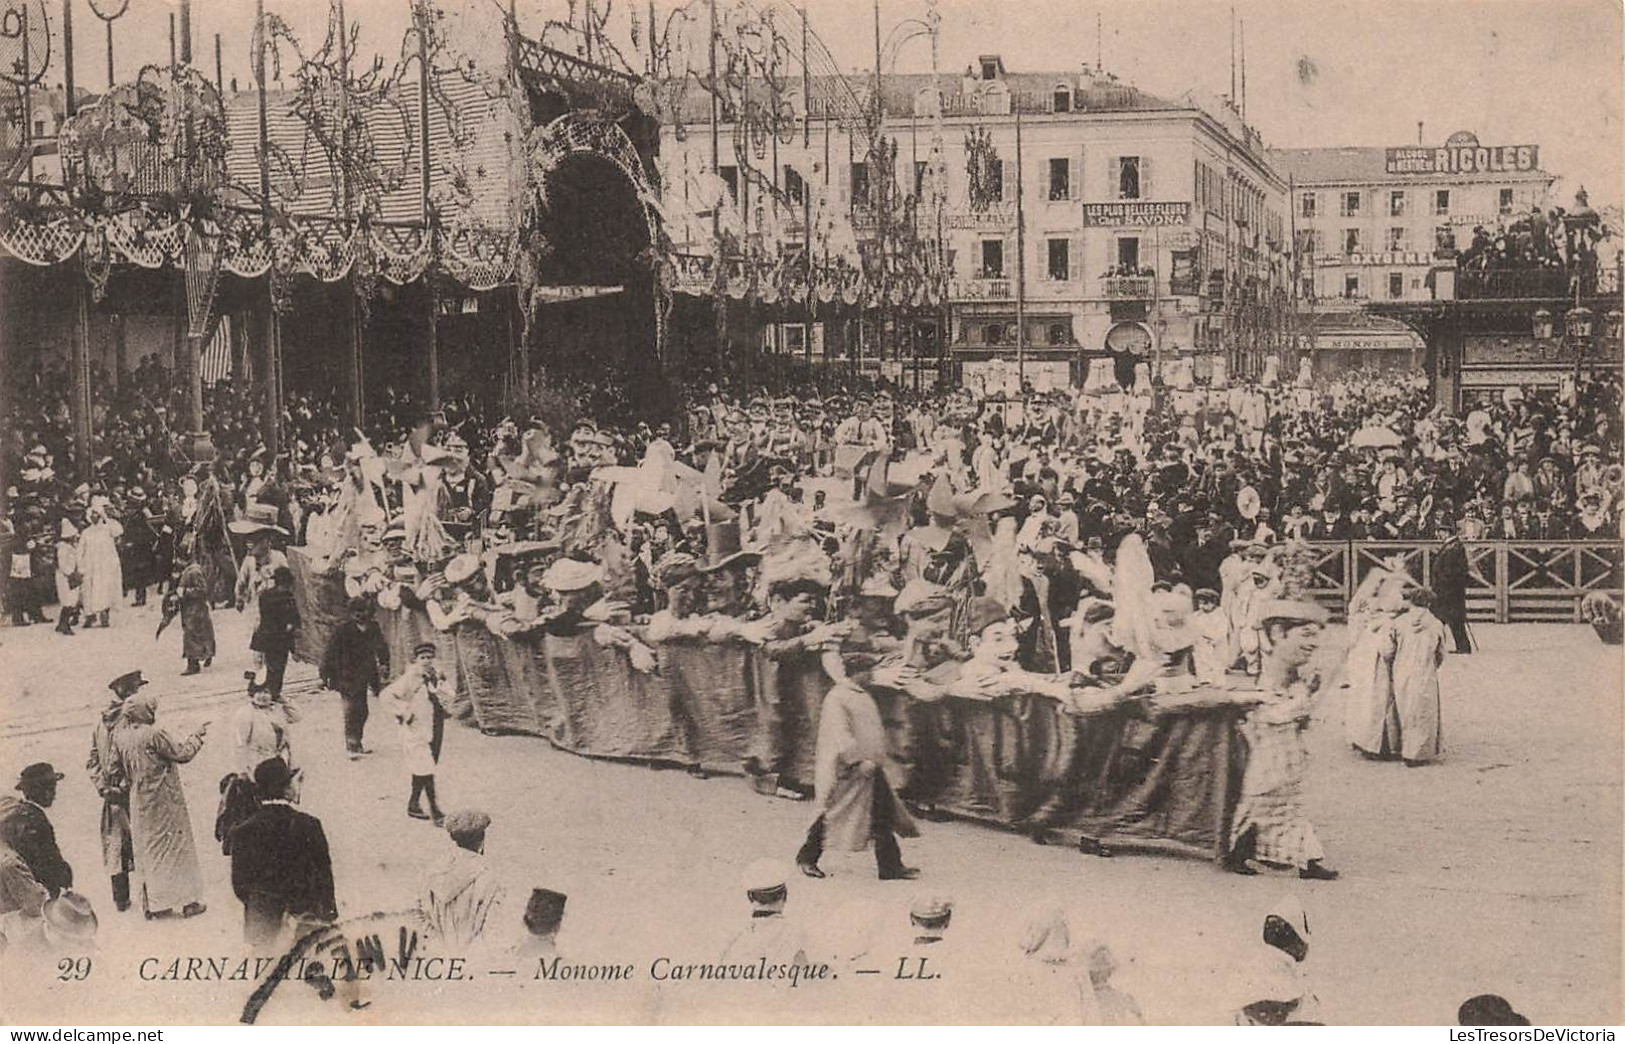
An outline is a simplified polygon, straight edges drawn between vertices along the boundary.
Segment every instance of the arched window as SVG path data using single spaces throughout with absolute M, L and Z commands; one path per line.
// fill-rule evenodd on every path
M 1055 86 L 1052 97 L 1053 109 L 1054 113 L 1066 113 L 1071 111 L 1072 105 L 1072 96 L 1070 86 L 1063 83 Z
M 985 327 L 986 337 L 986 343 L 992 345 L 998 345 L 1003 343 L 1004 339 L 1004 328 L 1002 323 L 990 323 Z

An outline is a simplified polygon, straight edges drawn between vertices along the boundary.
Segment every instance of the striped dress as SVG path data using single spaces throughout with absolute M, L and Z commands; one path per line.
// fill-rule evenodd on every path
M 1275 694 L 1250 714 L 1241 728 L 1250 750 L 1231 832 L 1231 849 L 1235 849 L 1254 831 L 1254 855 L 1259 861 L 1301 869 L 1325 856 L 1312 825 L 1302 811 L 1302 791 L 1309 761 L 1301 730 L 1307 725 L 1308 695 L 1304 687 L 1295 683 L 1287 692 Z

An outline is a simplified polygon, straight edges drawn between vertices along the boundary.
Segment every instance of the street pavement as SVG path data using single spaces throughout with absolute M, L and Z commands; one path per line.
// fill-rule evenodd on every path
M 1310 735 L 1309 811 L 1341 881 L 1309 884 L 1284 875 L 1237 878 L 1204 861 L 1134 854 L 1103 860 L 972 823 L 926 823 L 904 854 L 925 872 L 917 883 L 877 882 L 868 855 L 829 853 L 827 881 L 791 880 L 788 914 L 806 929 L 810 953 L 866 933 L 883 974 L 777 993 L 755 986 L 650 982 L 651 960 L 714 961 L 749 918 L 738 880 L 743 866 L 764 855 L 790 863 L 813 807 L 754 795 L 744 782 L 571 756 L 533 737 L 488 737 L 452 724 L 438 777 L 444 807 L 482 807 L 493 816 L 486 855 L 509 882 L 507 924 L 515 923 L 532 886 L 548 886 L 571 896 L 559 948 L 569 962 L 634 963 L 639 974 L 632 984 L 534 982 L 532 960 L 514 978 L 381 989 L 355 1014 L 300 994 L 266 1010 L 263 1021 L 727 1021 L 981 1021 L 1024 1016 L 1001 982 L 1021 960 L 1015 941 L 1030 914 L 1052 904 L 1071 910 L 1073 934 L 1109 940 L 1121 967 L 1114 984 L 1135 997 L 1151 1023 L 1224 1022 L 1256 963 L 1262 915 L 1288 893 L 1304 901 L 1313 931 L 1307 970 L 1330 1024 L 1449 1023 L 1462 999 L 1499 992 L 1538 1024 L 1620 1022 L 1622 793 L 1621 657 L 1582 626 L 1479 626 L 1483 649 L 1471 657 L 1450 657 L 1442 671 L 1445 760 L 1422 769 L 1361 761 L 1342 740 L 1340 691 L 1323 692 Z M 87 980 L 39 968 L 34 989 L 2 991 L 0 1018 L 15 1024 L 235 1022 L 252 985 L 239 982 L 150 982 L 140 976 L 179 958 L 240 953 L 240 913 L 212 829 L 220 777 L 229 769 L 232 713 L 244 700 L 241 672 L 249 666 L 246 620 L 233 612 L 215 614 L 222 654 L 204 675 L 182 679 L 178 623 L 155 642 L 156 609 L 126 610 L 113 629 L 60 637 L 46 627 L 0 630 L 0 769 L 9 780 L 28 762 L 47 759 L 68 775 L 50 813 L 64 852 L 101 917 L 99 948 Z M 204 751 L 182 771 L 203 865 L 209 912 L 190 921 L 152 921 L 113 912 L 96 839 L 99 803 L 82 767 L 108 679 L 140 667 L 154 683 L 162 722 L 183 733 L 204 719 L 214 722 Z M 374 706 L 365 760 L 344 758 L 337 696 L 316 690 L 310 666 L 293 665 L 287 691 L 303 713 L 292 742 L 305 774 L 303 807 L 323 819 L 332 848 L 340 909 L 345 916 L 410 909 L 421 873 L 449 850 L 444 834 L 404 813 L 408 784 L 392 722 Z M 910 900 L 925 891 L 955 899 L 943 980 L 918 982 L 895 977 Z

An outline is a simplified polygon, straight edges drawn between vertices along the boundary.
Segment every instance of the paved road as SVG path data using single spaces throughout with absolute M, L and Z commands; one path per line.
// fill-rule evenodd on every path
M 439 781 L 446 806 L 480 805 L 494 816 L 487 854 L 511 881 L 513 918 L 533 885 L 555 887 L 571 895 L 562 947 L 570 961 L 634 962 L 641 980 L 629 986 L 519 982 L 426 986 L 380 995 L 356 1021 L 588 1018 L 668 1021 L 765 1017 L 831 1021 L 993 1017 L 1013 997 L 1001 983 L 1019 957 L 1013 941 L 1028 913 L 1050 903 L 1071 908 L 1077 929 L 1111 940 L 1123 966 L 1117 979 L 1154 1022 L 1220 1021 L 1252 964 L 1261 915 L 1286 892 L 1302 897 L 1315 932 L 1309 966 L 1328 1022 L 1443 1023 L 1471 993 L 1501 992 L 1539 1023 L 1617 1023 L 1621 1017 L 1621 658 L 1584 628 L 1530 625 L 1480 629 L 1481 654 L 1450 658 L 1444 670 L 1446 761 L 1419 770 L 1358 760 L 1342 742 L 1340 694 L 1327 695 L 1311 733 L 1310 810 L 1342 881 L 1308 885 L 1287 877 L 1234 878 L 1203 862 L 1144 856 L 1097 859 L 972 824 L 931 824 L 904 852 L 926 875 L 916 885 L 875 882 L 866 857 L 829 855 L 827 882 L 792 881 L 789 910 L 821 946 L 861 926 L 889 962 L 910 899 L 923 889 L 955 897 L 953 971 L 938 983 L 898 983 L 888 974 L 790 996 L 744 987 L 654 985 L 645 974 L 655 956 L 714 961 L 747 916 L 736 882 L 742 866 L 761 855 L 789 860 L 812 813 L 807 805 L 756 797 L 739 779 L 706 779 L 566 755 L 537 740 L 452 729 Z M 79 879 L 102 913 L 102 945 L 91 984 L 48 980 L 28 993 L 7 990 L 12 1022 L 233 1021 L 247 992 L 242 983 L 142 983 L 141 961 L 238 951 L 238 908 L 230 897 L 226 862 L 208 840 L 247 652 L 227 651 L 208 675 L 179 679 L 178 633 L 153 644 L 150 612 L 113 629 L 62 640 L 43 627 L 0 632 L 0 763 L 7 775 L 31 760 L 51 760 L 70 774 L 51 816 Z M 182 729 L 209 717 L 217 723 L 203 754 L 183 771 L 200 840 L 211 911 L 188 923 L 145 922 L 112 912 L 97 862 L 97 801 L 82 773 L 89 733 L 107 678 L 141 666 L 164 694 L 163 719 Z M 332 841 L 341 909 L 351 913 L 409 908 L 419 874 L 446 851 L 444 836 L 403 814 L 407 783 L 390 722 L 375 714 L 368 737 L 377 754 L 357 763 L 343 757 L 336 697 L 313 691 L 304 666 L 292 674 L 304 714 L 294 742 L 306 770 L 305 807 L 323 818 Z M 336 1018 L 336 1010 L 290 998 L 266 1019 Z M 247 635 L 237 614 L 220 614 L 222 648 L 243 651 Z

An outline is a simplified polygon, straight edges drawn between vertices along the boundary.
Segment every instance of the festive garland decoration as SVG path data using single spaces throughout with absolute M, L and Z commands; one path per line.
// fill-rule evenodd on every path
M 971 210 L 976 213 L 984 212 L 997 202 L 1003 200 L 1002 163 L 992 141 L 991 133 L 985 128 L 977 126 L 968 129 L 965 138 L 966 168 L 969 179 L 969 202 Z M 996 166 L 1000 172 L 997 181 L 994 174 Z

